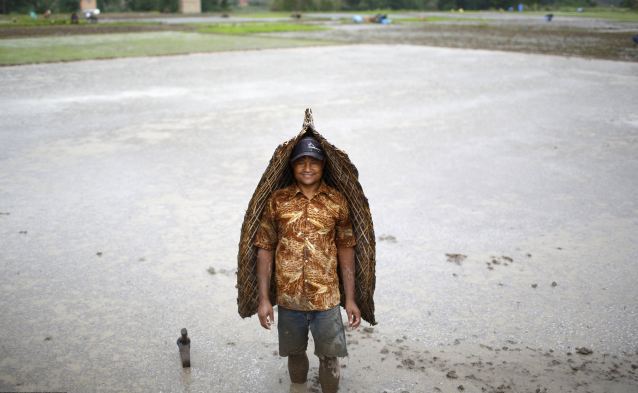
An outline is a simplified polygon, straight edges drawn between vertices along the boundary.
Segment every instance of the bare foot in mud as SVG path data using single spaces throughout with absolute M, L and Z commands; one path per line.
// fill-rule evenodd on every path
M 305 393 L 308 391 L 307 386 L 307 381 L 306 383 L 300 384 L 294 383 L 290 383 L 290 387 L 289 392 L 292 393 Z

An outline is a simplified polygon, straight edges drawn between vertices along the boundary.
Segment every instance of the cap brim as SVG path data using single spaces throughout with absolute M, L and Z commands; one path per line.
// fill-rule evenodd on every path
M 290 162 L 293 162 L 300 158 L 305 156 L 309 156 L 317 159 L 322 161 L 324 160 L 324 156 L 320 154 L 313 152 L 304 152 L 300 153 L 290 159 Z

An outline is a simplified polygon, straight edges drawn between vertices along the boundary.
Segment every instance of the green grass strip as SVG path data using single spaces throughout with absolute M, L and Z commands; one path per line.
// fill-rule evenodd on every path
M 35 63 L 113 58 L 180 54 L 204 52 L 280 48 L 307 46 L 326 45 L 331 43 L 324 41 L 290 39 L 270 37 L 219 35 L 178 32 L 155 32 L 151 33 L 123 33 L 103 35 L 75 35 L 71 36 L 5 39 L 0 40 L 0 65 L 13 65 Z
M 229 12 L 230 17 L 253 18 L 289 18 L 293 12 L 278 11 L 272 12 L 274 11 L 266 11 L 258 12 L 260 11 L 250 12 L 244 12 L 240 9 L 236 10 Z
M 209 25 L 198 29 L 198 32 L 203 33 L 238 35 L 243 35 L 261 33 L 290 32 L 301 31 L 311 31 L 326 30 L 325 27 L 314 25 L 290 23 L 282 23 L 274 22 L 270 23 L 252 22 L 248 22 L 244 23 L 228 23 Z
M 29 17 L 24 15 L 10 14 L 12 15 L 4 15 L 0 16 L 0 27 L 9 26 L 17 26 L 21 27 L 28 26 L 36 26 L 59 25 L 70 24 L 70 15 L 59 15 L 53 16 L 48 19 L 41 16 L 35 19 Z M 87 23 L 83 17 L 79 19 L 79 23 Z
M 398 23 L 411 22 L 424 22 L 428 23 L 445 22 L 453 22 L 457 23 L 472 22 L 487 22 L 487 19 L 479 18 L 453 17 L 435 16 L 425 16 L 427 17 L 417 18 L 412 17 L 406 18 L 397 18 L 392 20 Z

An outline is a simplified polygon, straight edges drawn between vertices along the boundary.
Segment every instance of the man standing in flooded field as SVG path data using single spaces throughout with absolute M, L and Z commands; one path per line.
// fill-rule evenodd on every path
M 355 302 L 355 271 L 354 252 L 355 240 L 346 199 L 340 192 L 326 184 L 322 178 L 325 165 L 325 156 L 318 141 L 311 137 L 304 137 L 296 145 L 291 156 L 290 163 L 295 180 L 292 185 L 273 192 L 266 204 L 254 244 L 257 248 L 257 272 L 259 299 L 258 314 L 260 325 L 269 330 L 274 322 L 274 312 L 269 297 L 272 268 L 274 263 L 277 289 L 279 350 L 280 357 L 288 357 L 288 369 L 292 383 L 306 383 L 309 366 L 307 354 L 308 331 L 312 333 L 315 344 L 314 352 L 320 361 L 319 378 L 323 393 L 337 392 L 340 375 L 338 357 L 347 356 L 345 333 L 340 311 L 339 268 L 345 294 L 345 307 L 350 327 L 357 328 L 361 320 L 361 313 Z

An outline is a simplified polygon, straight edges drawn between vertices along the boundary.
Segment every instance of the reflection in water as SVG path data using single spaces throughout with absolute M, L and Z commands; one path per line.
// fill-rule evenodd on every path
M 180 375 L 181 384 L 183 387 L 183 392 L 188 393 L 190 392 L 191 380 L 191 369 L 189 368 L 183 368 L 183 369 Z
M 290 387 L 289 392 L 292 393 L 306 393 L 307 391 L 307 381 L 306 383 L 300 384 L 294 383 L 290 383 Z

